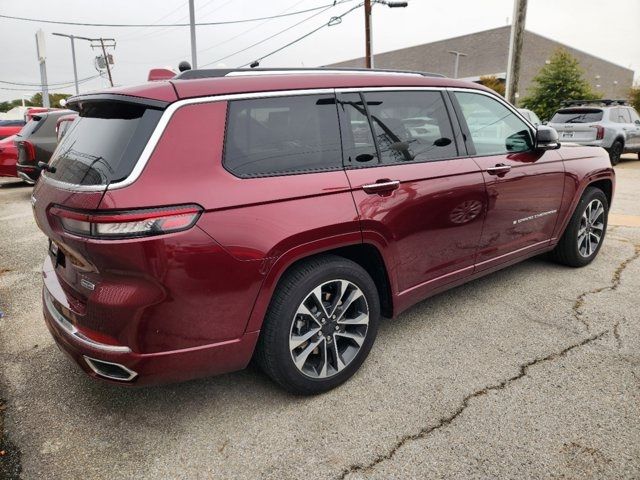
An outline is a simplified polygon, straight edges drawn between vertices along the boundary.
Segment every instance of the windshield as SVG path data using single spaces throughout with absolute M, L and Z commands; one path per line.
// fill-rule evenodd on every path
M 55 167 L 55 172 L 48 172 L 45 176 L 59 181 L 81 185 L 104 185 L 125 179 L 132 171 L 158 122 L 163 112 L 143 105 L 115 102 L 95 102 L 91 104 L 83 104 L 79 117 L 73 122 L 65 122 L 70 124 L 52 157 L 51 165 Z
M 557 111 L 551 119 L 550 123 L 589 123 L 601 121 L 603 117 L 603 111 L 600 109 L 583 109 L 565 109 Z

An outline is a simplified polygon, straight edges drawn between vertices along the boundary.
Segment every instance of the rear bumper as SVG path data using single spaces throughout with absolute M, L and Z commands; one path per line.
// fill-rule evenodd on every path
M 201 377 L 226 373 L 245 368 L 252 356 L 259 332 L 249 332 L 239 338 L 204 346 L 185 349 L 145 354 L 134 352 L 128 346 L 104 344 L 91 339 L 79 332 L 56 308 L 56 300 L 47 288 L 46 279 L 43 291 L 43 312 L 46 325 L 60 349 L 70 357 L 91 377 L 122 385 L 139 386 L 183 381 Z M 109 376 L 109 369 L 112 365 L 114 374 Z

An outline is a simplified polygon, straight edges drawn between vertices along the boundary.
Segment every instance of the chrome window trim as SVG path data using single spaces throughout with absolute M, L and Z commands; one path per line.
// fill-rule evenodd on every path
M 44 295 L 44 300 L 46 308 L 51 315 L 58 326 L 64 330 L 78 341 L 88 347 L 105 352 L 118 353 L 130 353 L 131 351 L 129 347 L 125 346 L 118 346 L 105 344 L 93 341 L 80 333 L 76 327 L 57 310 L 53 304 L 51 295 L 45 288 Z
M 535 127 L 518 112 L 516 108 L 498 96 L 479 89 L 471 88 L 436 86 L 384 86 L 364 87 L 325 88 L 255 92 L 206 96 L 179 100 L 169 105 L 162 115 L 139 159 L 129 176 L 125 180 L 107 185 L 80 185 L 63 182 L 50 178 L 43 172 L 41 176 L 42 180 L 52 185 L 65 190 L 80 192 L 100 192 L 113 190 L 130 186 L 140 177 L 168 124 L 176 111 L 184 106 L 205 103 L 246 99 L 269 98 L 273 97 L 360 92 L 407 91 L 448 91 L 453 92 L 457 91 L 481 94 L 492 98 L 504 105 L 528 126 L 535 138 Z
M 255 76 L 266 75 L 289 75 L 293 74 L 298 75 L 321 75 L 325 74 L 338 75 L 404 75 L 423 77 L 422 73 L 415 72 L 393 71 L 380 71 L 373 70 L 369 71 L 357 70 L 335 70 L 325 69 L 303 70 L 257 70 L 233 71 L 226 74 L 225 77 Z
M 134 183 L 139 177 L 146 166 L 162 135 L 175 112 L 182 107 L 187 105 L 244 99 L 264 98 L 284 96 L 320 94 L 331 94 L 335 93 L 335 88 L 323 88 L 320 89 L 286 90 L 278 91 L 267 91 L 235 94 L 217 95 L 179 100 L 169 105 L 162 115 L 156 127 L 151 135 L 136 164 L 129 176 L 125 179 L 119 182 L 112 183 L 107 186 L 103 185 L 80 185 L 63 182 L 50 178 L 44 173 L 40 176 L 43 180 L 61 189 L 80 192 L 100 192 L 113 190 L 126 187 Z

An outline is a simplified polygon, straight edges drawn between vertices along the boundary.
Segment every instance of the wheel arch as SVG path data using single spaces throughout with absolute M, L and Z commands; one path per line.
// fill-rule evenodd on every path
M 337 242 L 330 246 L 326 245 L 311 249 L 308 245 L 300 247 L 286 253 L 273 261 L 266 276 L 255 303 L 246 329 L 247 333 L 260 329 L 269 304 L 283 275 L 292 268 L 303 262 L 319 256 L 328 255 L 334 255 L 353 261 L 362 267 L 372 278 L 376 286 L 379 295 L 382 315 L 389 317 L 393 316 L 393 296 L 388 267 L 382 254 L 378 247 L 369 243 L 363 243 L 360 235 L 357 242 Z

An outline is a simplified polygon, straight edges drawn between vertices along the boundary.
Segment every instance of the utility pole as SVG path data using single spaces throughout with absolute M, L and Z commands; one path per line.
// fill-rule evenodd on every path
M 365 26 L 365 64 L 366 68 L 372 69 L 374 68 L 374 64 L 372 32 L 372 3 L 377 3 L 385 5 L 391 8 L 403 8 L 408 6 L 408 2 L 404 1 L 376 0 L 364 0 Z
M 371 0 L 364 0 L 365 28 L 365 67 L 369 69 L 374 68 L 374 61 L 372 51 L 372 36 L 371 13 Z
M 458 78 L 459 66 L 459 61 L 460 57 L 464 57 L 468 56 L 467 54 L 457 51 L 449 51 L 448 53 L 455 55 L 454 66 L 454 73 L 453 78 Z
M 50 108 L 48 89 L 48 83 L 46 69 L 46 53 L 44 35 L 44 33 L 41 28 L 35 34 L 36 41 L 37 55 L 39 64 L 42 90 L 41 91 L 43 107 Z
M 191 47 L 191 51 L 192 65 L 193 69 L 197 69 L 197 63 L 196 40 L 195 13 L 194 0 L 189 0 L 189 9 L 190 25 Z
M 511 29 L 506 81 L 506 88 L 505 97 L 510 103 L 515 104 L 516 100 L 516 94 L 518 90 L 519 78 L 521 63 L 521 58 L 524 36 L 527 6 L 527 0 L 514 0 L 514 8 Z
M 53 33 L 53 35 L 64 37 L 66 37 L 70 39 L 72 55 L 73 69 L 75 87 L 75 91 L 76 95 L 79 94 L 79 90 L 77 70 L 75 50 L 75 43 L 74 41 L 76 37 L 74 35 L 70 35 L 61 33 Z
M 109 80 L 111 87 L 114 87 L 109 63 L 109 59 L 107 56 L 103 38 L 99 39 L 105 62 Z

